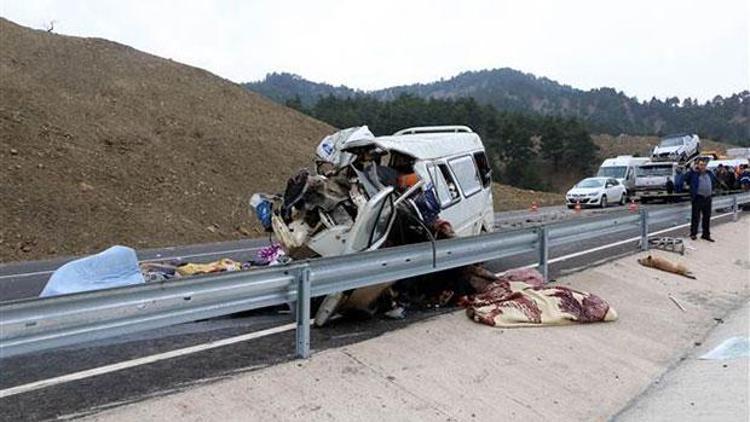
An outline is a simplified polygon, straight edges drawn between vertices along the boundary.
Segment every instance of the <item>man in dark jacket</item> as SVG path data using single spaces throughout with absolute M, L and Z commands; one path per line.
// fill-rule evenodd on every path
M 692 206 L 690 236 L 694 241 L 697 237 L 699 220 L 702 228 L 702 234 L 701 238 L 710 242 L 714 242 L 710 235 L 710 222 L 712 207 L 712 202 L 711 197 L 716 186 L 717 182 L 717 178 L 711 171 L 706 168 L 706 162 L 702 160 L 697 162 L 696 166 L 686 174 L 686 180 L 690 187 L 690 191 Z

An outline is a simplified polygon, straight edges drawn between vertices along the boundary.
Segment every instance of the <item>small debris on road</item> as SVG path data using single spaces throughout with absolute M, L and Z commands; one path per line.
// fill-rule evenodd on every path
M 682 304 L 673 296 L 670 294 L 668 294 L 668 298 L 683 312 L 686 312 L 686 310 Z

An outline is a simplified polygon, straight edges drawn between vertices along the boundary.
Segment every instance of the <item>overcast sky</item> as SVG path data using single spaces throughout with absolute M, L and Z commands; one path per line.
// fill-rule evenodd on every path
M 52 20 L 57 33 L 110 39 L 164 57 L 203 68 L 236 82 L 261 79 L 267 72 L 282 71 L 297 73 L 308 79 L 368 89 L 447 78 L 465 70 L 509 67 L 543 76 L 583 89 L 608 85 L 640 99 L 674 96 L 709 99 L 717 94 L 726 95 L 750 88 L 750 0 L 544 0 L 474 0 L 430 1 L 396 0 L 340 1 L 226 0 L 222 1 L 26 0 L 0 0 L 0 15 L 25 26 L 43 28 Z

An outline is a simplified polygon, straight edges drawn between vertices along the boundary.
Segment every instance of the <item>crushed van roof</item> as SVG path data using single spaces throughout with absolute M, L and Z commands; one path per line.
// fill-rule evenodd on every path
M 389 151 L 396 151 L 413 157 L 419 159 L 436 159 L 484 149 L 483 145 L 479 137 L 476 133 L 459 133 L 431 133 L 400 135 L 396 135 L 377 137 L 372 140 L 372 144 Z

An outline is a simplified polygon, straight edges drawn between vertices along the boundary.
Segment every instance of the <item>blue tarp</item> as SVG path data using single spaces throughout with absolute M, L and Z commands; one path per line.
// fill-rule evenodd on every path
M 136 252 L 131 248 L 123 246 L 114 246 L 106 250 L 94 255 L 72 261 L 62 266 L 53 273 L 39 297 L 44 297 L 117 287 L 145 283 L 144 279 L 139 268 Z

